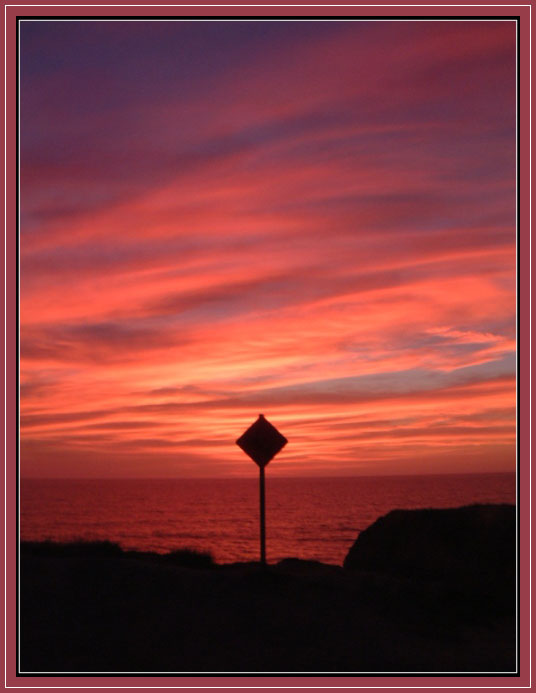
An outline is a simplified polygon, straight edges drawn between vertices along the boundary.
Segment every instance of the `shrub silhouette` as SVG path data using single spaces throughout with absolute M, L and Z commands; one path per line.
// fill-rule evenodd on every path
M 180 549 L 164 554 L 163 558 L 168 562 L 178 566 L 197 568 L 211 568 L 215 565 L 211 554 L 206 552 L 199 552 L 195 550 L 187 548 Z
M 123 551 L 118 544 L 110 541 L 94 541 L 77 540 L 68 542 L 43 541 L 41 542 L 23 541 L 20 545 L 21 554 L 26 555 L 68 557 L 117 557 L 122 555 Z
M 124 551 L 119 544 L 109 541 L 94 541 L 80 540 L 61 542 L 48 540 L 39 542 L 25 541 L 20 543 L 21 555 L 26 556 L 35 556 L 65 558 L 75 557 L 80 558 L 107 558 L 128 557 L 132 558 L 139 557 L 158 561 L 162 560 L 179 566 L 197 568 L 211 568 L 215 566 L 212 555 L 207 552 L 201 552 L 188 548 L 177 549 L 166 554 L 159 554 L 150 552 Z

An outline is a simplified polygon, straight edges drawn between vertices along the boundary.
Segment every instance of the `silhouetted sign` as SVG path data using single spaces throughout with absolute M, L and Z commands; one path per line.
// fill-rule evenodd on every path
M 284 446 L 289 441 L 261 414 L 258 418 L 244 433 L 235 443 L 262 468 L 266 466 L 270 461 Z

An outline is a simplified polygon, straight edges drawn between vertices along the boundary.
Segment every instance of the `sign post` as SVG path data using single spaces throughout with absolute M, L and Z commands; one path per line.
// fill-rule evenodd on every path
M 265 467 L 261 465 L 259 478 L 260 482 L 260 557 L 261 565 L 266 565 L 265 533 Z
M 258 418 L 235 443 L 259 466 L 260 518 L 260 561 L 262 565 L 266 566 L 265 531 L 265 467 L 284 446 L 288 441 L 261 413 Z

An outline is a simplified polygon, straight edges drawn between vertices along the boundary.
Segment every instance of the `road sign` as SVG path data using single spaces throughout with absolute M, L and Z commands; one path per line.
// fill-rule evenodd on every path
M 260 561 L 262 566 L 266 566 L 265 535 L 265 467 L 284 446 L 288 441 L 261 413 L 258 418 L 244 433 L 236 442 L 239 447 L 254 460 L 259 467 L 260 475 L 259 479 L 260 503 Z
M 258 418 L 244 433 L 236 442 L 238 446 L 256 462 L 259 467 L 265 467 L 270 461 L 284 446 L 289 441 L 261 414 Z

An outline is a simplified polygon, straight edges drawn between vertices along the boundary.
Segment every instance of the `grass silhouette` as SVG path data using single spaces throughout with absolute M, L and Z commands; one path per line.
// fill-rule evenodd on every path
M 161 560 L 176 565 L 197 568 L 211 568 L 215 565 L 212 555 L 207 552 L 202 552 L 189 548 L 181 548 L 163 554 L 125 550 L 117 543 L 105 540 L 90 540 L 79 539 L 71 541 L 61 542 L 49 540 L 40 542 L 32 541 L 24 541 L 20 543 L 21 555 L 26 556 L 60 557 L 101 558 L 151 558 L 156 561 Z

